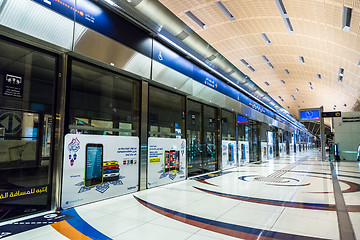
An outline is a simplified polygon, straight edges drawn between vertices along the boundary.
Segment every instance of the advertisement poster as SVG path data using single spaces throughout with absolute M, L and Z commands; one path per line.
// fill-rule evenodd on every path
M 238 151 L 239 161 L 240 165 L 243 165 L 249 163 L 249 142 L 247 141 L 240 141 L 238 142 L 239 146 Z
M 238 166 L 237 165 L 237 161 L 236 146 L 236 141 L 234 141 L 222 140 L 222 170 L 223 170 Z
M 148 173 L 147 171 L 148 179 L 148 188 L 150 188 L 183 180 L 185 180 L 186 174 L 186 139 L 163 138 L 159 138 L 151 137 L 148 140 Z
M 282 156 L 286 154 L 286 143 L 279 143 L 279 150 L 280 156 Z
M 261 142 L 261 160 L 265 160 L 269 159 L 267 157 L 268 153 L 267 142 Z
M 63 174 L 63 181 L 61 205 L 64 209 L 96 201 L 129 193 L 134 192 L 138 190 L 138 175 L 139 153 L 139 137 L 117 136 L 87 135 L 75 134 L 68 134 L 65 136 L 64 149 Z

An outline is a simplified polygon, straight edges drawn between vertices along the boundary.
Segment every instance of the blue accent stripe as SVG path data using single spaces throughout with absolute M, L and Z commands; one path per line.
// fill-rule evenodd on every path
M 322 238 L 311 237 L 298 235 L 271 231 L 243 226 L 229 223 L 222 222 L 210 219 L 200 217 L 183 213 L 173 210 L 158 206 L 154 204 L 150 203 L 135 196 L 134 196 L 139 202 L 146 206 L 150 206 L 164 212 L 164 213 L 169 213 L 163 215 L 170 217 L 169 214 L 175 215 L 182 218 L 187 219 L 198 222 L 222 228 L 245 233 L 259 236 L 258 240 L 262 237 L 274 238 L 275 239 L 298 240 L 308 240 L 313 239 L 315 240 L 324 239 Z M 205 229 L 211 230 L 211 227 L 206 227 Z
M 66 214 L 75 217 L 66 221 L 77 230 L 90 238 L 98 240 L 111 240 L 111 238 L 105 235 L 93 227 L 89 224 L 83 219 L 81 218 L 74 208 L 73 208 L 61 211 L 62 214 Z

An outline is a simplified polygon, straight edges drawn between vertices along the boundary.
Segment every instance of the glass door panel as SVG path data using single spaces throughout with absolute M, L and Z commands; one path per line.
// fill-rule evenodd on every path
M 55 85 L 57 73 L 57 56 L 41 51 L 17 42 L 0 37 L 0 86 L 2 94 L 0 96 L 0 221 L 50 209 L 51 197 L 51 151 L 53 135 L 51 124 L 54 118 L 53 114 L 55 94 Z
M 217 127 L 216 120 L 216 109 L 212 107 L 206 106 L 204 104 L 203 108 L 204 114 L 204 130 L 203 135 L 204 133 L 203 140 L 203 168 L 204 172 L 209 172 L 217 170 L 216 149 L 216 131 Z

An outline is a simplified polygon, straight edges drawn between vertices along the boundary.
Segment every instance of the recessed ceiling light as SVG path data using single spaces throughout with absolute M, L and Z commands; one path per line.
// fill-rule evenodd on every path
M 190 18 L 197 24 L 202 28 L 205 29 L 207 28 L 207 25 L 204 23 L 196 16 L 190 11 L 185 12 L 185 14 Z
M 296 92 L 299 92 L 299 90 L 300 89 L 296 88 Z
M 268 82 L 264 82 L 266 86 L 269 86 L 270 84 Z
M 290 75 L 290 73 L 288 69 L 284 69 L 285 73 L 288 75 Z
M 241 62 L 253 72 L 255 72 L 255 70 L 246 60 L 242 59 L 240 59 Z
M 299 59 L 302 64 L 305 64 L 305 61 L 303 56 L 299 56 Z
M 321 80 L 321 74 L 317 74 L 317 79 L 320 80 Z
M 348 104 L 344 104 L 344 107 L 348 106 L 346 105 Z
M 242 59 L 240 61 L 246 66 L 248 67 L 249 65 L 246 60 Z
M 289 33 L 294 33 L 294 30 L 291 23 L 287 12 L 283 2 L 282 0 L 275 0 L 276 4 L 278 8 L 282 18 Z
M 225 15 L 230 21 L 232 21 L 236 20 L 234 16 L 231 13 L 222 2 L 223 1 L 219 1 L 215 2 L 215 3 Z
M 274 69 L 274 67 L 269 60 L 264 54 L 262 57 L 264 60 L 268 65 L 271 69 Z
M 281 83 L 285 84 L 285 81 L 283 80 L 281 80 Z
M 348 31 L 350 31 L 351 20 L 352 16 L 352 8 L 351 8 L 344 6 L 343 5 L 343 10 L 342 25 L 342 29 Z
M 267 45 L 271 45 L 272 44 L 268 37 L 265 33 L 261 33 L 261 35 L 264 40 L 267 44 Z
M 304 101 L 301 102 L 304 104 Z
M 344 73 L 344 69 L 343 68 L 339 68 L 338 79 L 339 82 L 342 82 L 343 80 Z

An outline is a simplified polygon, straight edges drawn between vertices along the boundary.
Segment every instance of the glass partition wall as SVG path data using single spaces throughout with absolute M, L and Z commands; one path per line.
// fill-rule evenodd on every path
M 221 143 L 222 147 L 221 148 L 222 152 L 221 154 L 222 166 L 222 170 L 232 167 L 234 167 L 238 165 L 238 143 L 236 140 L 236 133 L 235 114 L 231 112 L 222 109 L 221 114 Z
M 4 38 L 0 38 L 0 87 L 2 92 L 0 96 L 0 221 L 20 216 L 50 209 L 51 197 L 52 161 L 54 109 L 56 96 L 55 91 L 57 71 L 57 56 Z
M 73 59 L 72 58 L 70 73 L 70 90 L 68 122 L 69 132 L 75 134 L 113 135 L 120 136 L 138 136 L 139 132 L 139 111 L 140 105 L 139 100 L 140 82 L 99 67 Z
M 187 111 L 188 115 L 187 124 L 187 142 L 188 164 L 188 176 L 192 176 L 204 173 L 213 171 L 218 170 L 217 154 L 216 147 L 217 142 L 216 140 L 217 122 L 216 115 L 217 109 L 188 99 L 187 105 Z
M 185 138 L 185 97 L 150 85 L 149 90 L 149 137 L 174 138 Z

